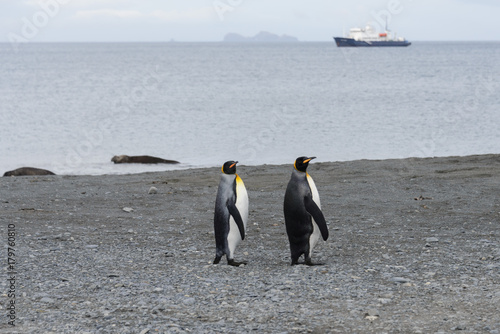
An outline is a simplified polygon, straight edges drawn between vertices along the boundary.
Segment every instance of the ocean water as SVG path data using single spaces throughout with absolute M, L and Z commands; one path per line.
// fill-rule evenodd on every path
M 225 160 L 237 160 L 247 165 L 292 163 L 300 155 L 316 156 L 318 161 L 335 161 L 500 153 L 500 43 L 476 42 L 447 43 L 415 42 L 409 48 L 337 48 L 333 41 L 320 43 L 270 44 L 194 43 L 33 43 L 24 45 L 15 53 L 9 44 L 0 44 L 0 172 L 24 166 L 30 166 L 49 169 L 58 174 L 114 174 L 221 165 Z M 119 154 L 156 156 L 180 161 L 181 165 L 115 165 L 109 159 Z

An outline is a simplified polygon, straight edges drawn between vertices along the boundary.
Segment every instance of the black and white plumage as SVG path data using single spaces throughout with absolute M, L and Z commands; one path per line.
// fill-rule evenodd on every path
M 243 261 L 239 262 L 234 261 L 234 253 L 237 246 L 245 237 L 246 229 L 248 218 L 248 195 L 244 184 L 242 180 L 236 173 L 236 167 L 237 161 L 227 161 L 222 167 L 222 173 L 217 193 L 214 216 L 214 226 L 216 245 L 216 256 L 213 262 L 215 264 L 219 263 L 222 257 L 226 255 L 228 264 L 235 266 L 247 263 Z
M 290 180 L 287 187 L 284 200 L 284 212 L 286 229 L 290 244 L 291 256 L 291 265 L 298 264 L 298 259 L 303 254 L 305 258 L 305 264 L 310 265 L 314 265 L 311 260 L 312 251 L 321 236 L 326 241 L 329 235 L 327 225 L 321 209 L 319 194 L 312 178 L 307 172 L 308 163 L 316 157 L 300 157 L 296 159 Z

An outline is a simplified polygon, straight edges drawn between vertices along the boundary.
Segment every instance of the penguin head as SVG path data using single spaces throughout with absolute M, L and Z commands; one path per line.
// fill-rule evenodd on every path
M 236 174 L 236 164 L 239 162 L 237 161 L 228 161 L 224 163 L 222 167 L 222 172 L 225 174 Z
M 311 160 L 317 158 L 315 157 L 306 157 L 302 156 L 302 157 L 297 158 L 294 164 L 295 169 L 301 172 L 306 172 L 306 170 L 308 166 L 308 164 Z

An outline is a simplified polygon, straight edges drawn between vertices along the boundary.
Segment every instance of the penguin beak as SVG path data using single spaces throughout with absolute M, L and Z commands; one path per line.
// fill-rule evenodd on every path
M 308 163 L 312 160 L 316 158 L 317 157 L 311 157 L 303 161 L 303 163 Z
M 230 164 L 230 168 L 232 168 L 239 162 L 238 161 L 234 162 L 231 166 Z

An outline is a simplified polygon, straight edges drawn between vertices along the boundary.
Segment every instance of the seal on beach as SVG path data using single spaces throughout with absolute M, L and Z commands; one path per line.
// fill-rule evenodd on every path
M 215 264 L 219 263 L 223 255 L 226 255 L 228 264 L 234 266 L 238 266 L 247 262 L 238 262 L 234 261 L 234 253 L 237 246 L 243 239 L 244 241 L 248 217 L 248 195 L 244 184 L 242 180 L 236 173 L 236 167 L 237 161 L 226 161 L 222 167 L 222 173 L 217 193 L 215 206 L 214 219 L 214 225 L 216 245 L 216 256 L 213 262 Z
M 110 160 L 116 164 L 119 163 L 133 163 L 154 164 L 162 163 L 169 164 L 177 164 L 180 162 L 173 160 L 168 160 L 156 157 L 149 156 L 147 155 L 139 156 L 117 155 Z
M 5 172 L 3 176 L 25 176 L 44 175 L 54 175 L 56 174 L 52 172 L 44 169 L 42 169 L 31 167 L 24 167 L 13 170 Z
M 300 157 L 296 159 L 290 180 L 287 187 L 284 200 L 284 212 L 286 229 L 289 240 L 291 253 L 291 265 L 298 264 L 299 257 L 304 254 L 306 265 L 315 265 L 311 260 L 311 255 L 314 247 L 321 236 L 326 241 L 329 235 L 328 230 L 324 216 L 321 210 L 319 195 L 318 191 L 312 178 L 306 171 L 308 164 L 314 157 Z

